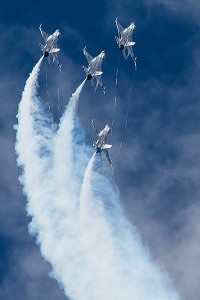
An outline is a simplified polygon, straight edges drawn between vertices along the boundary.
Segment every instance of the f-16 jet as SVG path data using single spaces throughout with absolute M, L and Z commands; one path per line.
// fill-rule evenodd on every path
M 61 34 L 60 35 L 59 29 L 55 30 L 55 31 L 53 34 L 49 35 L 42 29 L 42 23 L 39 27 L 39 29 L 43 38 L 45 42 L 45 45 L 44 45 L 40 43 L 39 45 L 43 53 L 44 57 L 46 57 L 49 63 L 50 64 L 51 64 L 51 60 L 50 57 L 54 58 L 53 59 L 53 63 L 55 61 L 61 72 L 61 65 L 59 61 L 57 53 L 61 50 L 58 48 L 57 47 L 57 42 Z
M 82 68 L 86 74 L 86 79 L 91 81 L 92 87 L 94 84 L 94 78 L 96 78 L 96 85 L 94 90 L 96 91 L 96 90 L 99 84 L 100 87 L 105 95 L 105 87 L 103 84 L 101 76 L 103 73 L 101 65 L 102 65 L 103 61 L 105 58 L 105 51 L 103 51 L 97 56 L 93 58 L 86 50 L 86 47 L 84 47 L 83 52 L 87 60 L 88 64 L 89 64 L 87 68 L 84 66 L 82 66 Z
M 112 146 L 111 144 L 107 144 L 106 142 L 108 134 L 111 132 L 111 129 L 107 123 L 104 128 L 99 132 L 96 127 L 94 123 L 94 120 L 92 120 L 91 124 L 93 128 L 97 135 L 97 139 L 96 141 L 92 140 L 93 141 L 93 145 L 95 149 L 96 154 L 101 154 L 103 152 L 108 160 L 108 161 L 112 167 L 112 162 L 109 155 L 108 150 L 108 149 L 112 148 Z
M 121 50 L 125 59 L 129 58 L 129 54 L 134 61 L 135 63 L 135 59 L 132 47 L 136 43 L 132 41 L 132 34 L 136 27 L 133 21 L 128 27 L 124 29 L 118 22 L 118 18 L 116 18 L 115 22 L 117 27 L 118 33 L 118 38 L 116 35 L 115 38 L 119 48 L 119 50 Z M 126 55 L 126 51 L 127 49 L 127 53 Z

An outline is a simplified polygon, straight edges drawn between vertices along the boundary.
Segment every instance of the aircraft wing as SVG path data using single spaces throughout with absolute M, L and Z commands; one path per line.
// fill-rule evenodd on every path
M 105 154 L 107 159 L 111 166 L 112 166 L 112 161 L 111 160 L 107 149 L 106 149 L 104 150 L 103 150 Z
M 83 52 L 88 62 L 89 65 L 93 59 L 93 57 L 86 51 L 86 47 L 84 47 Z
M 124 29 L 118 22 L 118 18 L 116 18 L 115 22 L 117 27 L 118 33 L 118 34 L 122 36 Z
M 42 24 L 40 24 L 39 29 L 43 38 L 45 42 L 46 43 L 49 36 L 48 35 L 42 28 Z

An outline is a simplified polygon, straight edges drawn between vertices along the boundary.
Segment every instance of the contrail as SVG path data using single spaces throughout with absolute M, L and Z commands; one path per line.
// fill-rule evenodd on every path
M 73 300 L 170 300 L 178 300 L 179 298 L 166 274 L 160 270 L 151 257 L 148 251 L 143 245 L 136 229 L 126 221 L 119 200 L 119 193 L 105 174 L 100 174 L 95 164 L 95 153 L 89 161 L 90 149 L 85 145 L 84 134 L 76 115 L 78 101 L 85 81 L 80 85 L 70 99 L 59 125 L 58 132 L 53 131 L 52 120 L 45 113 L 37 95 L 37 83 L 42 57 L 34 68 L 26 83 L 19 106 L 17 132 L 16 150 L 18 157 L 17 163 L 23 170 L 21 181 L 24 187 L 24 192 L 27 197 L 27 210 L 32 219 L 30 226 L 30 232 L 36 236 L 42 255 L 52 265 L 52 275 L 59 281 L 63 288 L 66 296 Z
M 28 199 L 27 208 L 28 214 L 32 217 L 32 221 L 29 227 L 32 234 L 36 235 L 43 257 L 51 263 L 52 267 L 52 274 L 62 285 L 66 295 L 68 295 L 73 299 L 80 299 L 82 294 L 81 281 L 81 277 L 83 277 L 83 262 L 80 244 L 79 223 L 76 209 L 77 201 L 75 194 L 73 181 L 69 183 L 74 174 L 69 172 L 72 168 L 71 145 L 75 111 L 79 96 L 84 83 L 79 87 L 72 97 L 61 121 L 60 127 L 57 134 L 52 130 L 47 118 L 42 113 L 42 107 L 37 96 L 37 81 L 42 60 L 40 59 L 27 80 L 19 107 L 18 117 L 16 151 L 18 156 L 18 165 L 22 167 L 23 171 L 21 178 L 21 182 L 24 187 L 24 192 Z M 66 152 L 61 150 L 65 144 L 65 138 L 67 141 L 67 147 L 70 151 Z M 62 159 L 57 159 L 60 154 Z M 65 168 L 66 164 L 69 168 Z
M 139 235 L 136 229 L 128 223 L 124 216 L 119 204 L 117 190 L 111 188 L 110 184 L 105 177 L 94 171 L 95 163 L 94 164 L 95 156 L 93 155 L 87 166 L 84 177 L 83 182 L 80 199 L 80 210 L 82 234 L 82 240 L 87 262 L 87 271 L 85 277 L 85 291 L 90 299 L 96 300 L 100 299 L 109 300 L 170 300 L 178 300 L 179 296 L 174 289 L 166 273 L 161 271 L 151 257 L 149 252 L 143 245 Z M 106 205 L 110 202 L 110 206 Z
M 60 121 L 59 128 L 55 137 L 53 153 L 54 163 L 54 177 L 56 188 L 56 192 L 57 196 L 55 200 L 60 211 L 60 215 L 57 223 L 60 228 L 60 249 L 64 255 L 59 257 L 59 262 L 54 267 L 54 275 L 64 286 L 66 294 L 75 299 L 83 299 L 82 294 L 82 281 L 84 277 L 84 261 L 82 248 L 80 244 L 80 230 L 79 213 L 78 209 L 79 205 L 79 198 L 81 186 L 81 178 L 84 174 L 84 168 L 82 165 L 86 166 L 87 160 L 81 162 L 80 158 L 77 162 L 75 153 L 80 152 L 80 157 L 85 157 L 84 148 L 85 142 L 81 147 L 78 143 L 79 139 L 82 139 L 81 135 L 82 135 L 81 129 L 77 130 L 78 123 L 76 117 L 76 111 L 80 94 L 85 83 L 85 79 L 76 90 L 70 99 L 65 111 Z M 79 176 L 76 175 L 76 166 L 79 165 Z M 57 268 L 58 264 L 63 269 Z
M 76 127 L 76 111 L 80 94 L 85 83 L 85 79 L 76 90 L 70 99 L 65 111 L 60 121 L 59 128 L 55 139 L 54 152 L 55 167 L 58 171 L 56 172 L 57 180 L 64 185 L 72 183 L 72 179 L 66 182 L 66 178 L 71 179 L 71 176 L 74 176 L 72 171 L 74 168 L 73 160 L 74 160 L 74 152 L 73 146 L 75 146 L 74 140 L 74 136 Z

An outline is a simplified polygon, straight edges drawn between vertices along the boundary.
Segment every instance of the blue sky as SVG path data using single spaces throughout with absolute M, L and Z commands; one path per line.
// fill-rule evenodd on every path
M 199 279 L 200 273 L 199 262 L 200 258 L 199 247 L 200 243 L 199 232 L 200 209 L 199 198 L 200 158 L 199 154 L 200 144 L 200 109 L 199 94 L 200 70 L 199 55 L 200 51 L 199 33 L 200 5 L 197 0 L 185 1 L 159 0 L 113 1 L 58 1 L 52 4 L 46 1 L 23 2 L 19 4 L 14 1 L 0 4 L 1 59 L 0 86 L 0 163 L 1 167 L 0 180 L 1 194 L 0 223 L 0 296 L 1 300 L 22 299 L 39 300 L 45 297 L 49 299 L 66 299 L 57 282 L 49 277 L 50 267 L 42 258 L 33 238 L 28 235 L 28 224 L 30 220 L 26 213 L 26 200 L 22 193 L 22 187 L 18 181 L 20 170 L 16 167 L 15 146 L 15 132 L 12 127 L 16 122 L 17 108 L 26 79 L 41 55 L 38 44 L 42 41 L 38 28 L 41 23 L 48 34 L 59 28 L 63 36 L 59 42 L 61 49 L 60 58 L 63 65 L 63 74 L 59 73 L 56 66 L 43 63 L 40 78 L 40 94 L 54 116 L 55 120 L 59 119 L 70 96 L 85 77 L 80 66 L 86 63 L 82 51 L 85 44 L 92 55 L 97 55 L 101 50 L 105 50 L 107 55 L 103 67 L 103 82 L 107 86 L 105 97 L 99 90 L 94 94 L 88 82 L 80 98 L 79 115 L 87 134 L 88 144 L 91 136 L 90 122 L 93 117 L 100 129 L 106 122 L 111 122 L 114 111 L 114 96 L 117 95 L 117 104 L 116 117 L 111 140 L 114 147 L 110 152 L 114 165 L 116 181 L 120 190 L 122 204 L 130 221 L 137 226 L 156 261 L 168 271 L 182 299 L 198 300 L 200 295 Z M 137 26 L 134 36 L 138 69 L 133 85 L 128 126 L 124 134 L 123 128 L 129 92 L 134 71 L 132 62 L 119 57 L 118 85 L 115 87 L 115 77 L 119 53 L 114 38 L 116 30 L 114 21 L 117 15 L 122 25 L 127 26 L 134 20 Z M 123 138 L 123 146 L 119 154 L 119 145 Z

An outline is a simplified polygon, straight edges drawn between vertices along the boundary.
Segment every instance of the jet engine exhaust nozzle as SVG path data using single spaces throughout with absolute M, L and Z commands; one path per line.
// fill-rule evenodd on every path
M 97 154 L 101 152 L 101 148 L 100 147 L 96 147 L 96 152 Z
M 86 77 L 87 80 L 91 80 L 92 79 L 92 75 L 90 74 L 89 73 Z
M 44 57 L 48 57 L 49 56 L 49 52 L 45 51 L 44 53 Z

